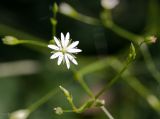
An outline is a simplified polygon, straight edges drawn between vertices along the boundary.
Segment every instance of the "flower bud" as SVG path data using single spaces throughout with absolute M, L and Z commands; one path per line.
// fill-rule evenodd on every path
M 96 106 L 99 107 L 106 105 L 105 104 L 105 100 L 98 100 L 100 99 L 96 100 Z
M 60 115 L 63 114 L 63 109 L 61 107 L 57 107 L 55 108 L 54 109 L 56 114 Z
M 101 0 L 101 4 L 104 9 L 113 9 L 114 8 L 119 4 L 119 0 Z
M 53 7 L 52 9 L 54 14 L 56 14 L 58 11 L 58 6 L 56 2 L 55 4 L 54 2 Z
M 61 86 L 59 86 L 60 88 L 66 96 L 67 97 L 71 96 L 70 95 L 69 91 Z
M 136 56 L 136 51 L 134 46 L 131 42 L 129 57 L 128 55 L 128 60 L 134 60 Z
M 9 45 L 16 45 L 20 43 L 18 39 L 12 36 L 5 36 L 2 40 L 4 44 Z
M 29 115 L 30 111 L 26 109 L 22 109 L 24 110 L 19 110 L 11 113 L 10 117 L 8 118 L 11 119 L 27 119 L 27 118 Z
M 57 20 L 53 18 L 49 19 L 51 20 L 52 25 L 56 25 L 57 24 Z
M 154 36 L 150 36 L 146 37 L 146 38 L 145 42 L 149 44 L 152 43 L 156 43 L 157 39 L 157 37 L 153 35 Z

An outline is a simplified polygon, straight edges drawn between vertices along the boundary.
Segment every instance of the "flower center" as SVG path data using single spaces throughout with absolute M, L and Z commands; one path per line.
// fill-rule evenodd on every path
M 64 55 L 67 51 L 65 48 L 62 48 L 61 51 Z

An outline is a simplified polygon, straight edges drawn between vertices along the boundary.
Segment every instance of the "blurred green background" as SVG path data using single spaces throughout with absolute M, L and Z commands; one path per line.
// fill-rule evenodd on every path
M 73 75 L 71 71 L 66 69 L 65 66 L 56 66 L 56 60 L 49 60 L 50 52 L 46 52 L 39 47 L 25 45 L 11 46 L 4 45 L 0 39 L 0 119 L 7 119 L 9 114 L 14 111 L 19 109 L 23 109 L 27 107 L 38 100 L 51 90 L 54 88 L 57 89 L 59 85 L 64 85 L 69 84 L 65 87 L 73 93 L 74 100 L 79 106 L 87 97 L 83 90 L 76 81 L 73 80 Z M 54 1 L 48 0 L 0 0 L 0 36 L 1 38 L 7 35 L 12 35 L 22 39 L 37 40 L 42 40 L 46 42 L 52 39 L 52 26 L 49 19 L 52 17 L 52 4 L 56 1 L 59 5 L 62 2 L 66 2 L 72 6 L 81 13 L 97 18 L 103 9 L 100 4 L 100 0 L 60 0 Z M 78 57 L 79 67 L 83 67 L 97 59 L 106 56 L 108 57 L 113 55 L 124 58 L 125 53 L 122 53 L 129 47 L 130 42 L 119 36 L 110 30 L 100 26 L 93 26 L 85 24 L 62 15 L 58 14 L 57 18 L 58 22 L 57 31 L 57 36 L 60 36 L 60 32 L 66 33 L 69 31 L 72 39 L 80 41 L 79 48 L 83 50 Z M 120 4 L 112 11 L 115 23 L 132 32 L 136 34 L 143 34 L 150 28 L 146 26 L 149 20 L 153 21 L 154 26 L 153 30 L 155 35 L 159 38 L 160 34 L 160 0 L 120 0 Z M 151 108 L 145 100 L 141 97 L 124 81 L 119 81 L 105 94 L 103 95 L 106 100 L 107 107 L 116 119 L 160 119 L 160 115 Z M 30 115 L 29 119 L 88 119 L 86 118 L 95 119 L 105 119 L 105 114 L 98 109 L 90 110 L 82 114 L 66 113 L 60 116 L 54 114 L 53 108 L 59 106 L 69 109 L 70 107 L 62 93 L 59 90 L 51 99 L 32 114 Z M 160 98 L 160 86 L 153 78 L 146 67 L 141 54 L 136 61 L 136 65 L 134 65 L 133 72 L 145 86 Z M 102 71 L 93 73 L 85 77 L 92 90 L 96 92 L 101 89 L 103 83 L 107 83 L 116 73 L 110 69 L 105 69 Z M 160 65 L 159 61 L 160 57 L 160 43 L 158 40 L 157 43 L 149 46 L 153 59 L 160 72 Z

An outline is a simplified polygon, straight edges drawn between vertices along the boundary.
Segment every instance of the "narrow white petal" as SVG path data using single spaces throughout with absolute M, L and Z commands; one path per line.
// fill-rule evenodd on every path
M 75 59 L 72 55 L 68 54 L 66 54 L 70 60 L 71 61 L 76 65 L 78 65 L 77 61 Z
M 65 54 L 64 58 L 65 57 L 66 64 L 68 69 L 70 68 L 70 63 L 68 58 L 66 54 Z
M 63 33 L 61 33 L 61 42 L 63 49 L 65 46 L 65 38 Z
M 68 49 L 67 52 L 72 53 L 77 53 L 83 51 L 80 49 L 72 48 L 74 49 Z
M 55 45 L 48 45 L 48 47 L 54 50 L 60 50 L 58 49 L 60 48 Z
M 70 35 L 68 31 L 65 38 L 65 47 L 67 47 L 69 43 Z
M 69 42 L 70 41 L 66 39 L 65 42 L 65 48 L 68 46 Z
M 59 55 L 57 64 L 60 65 L 63 60 L 64 56 L 62 53 L 61 55 Z
M 63 54 L 61 52 L 57 52 L 53 54 L 50 58 L 50 59 L 54 59 Z
M 67 47 L 67 49 L 71 49 L 75 47 L 79 44 L 79 41 L 76 41 L 74 42 Z
M 61 45 L 59 40 L 54 36 L 54 41 L 56 42 L 57 46 L 61 48 Z
M 70 39 L 70 33 L 68 31 L 65 38 L 68 40 Z

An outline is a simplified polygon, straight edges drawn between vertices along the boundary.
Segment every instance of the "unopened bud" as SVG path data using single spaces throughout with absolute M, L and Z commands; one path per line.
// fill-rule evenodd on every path
M 53 25 L 55 26 L 57 24 L 57 20 L 53 18 L 50 19 L 52 24 Z
M 58 7 L 57 3 L 54 3 L 53 5 L 53 9 L 52 9 L 54 14 L 56 14 L 58 11 Z
M 146 38 L 145 42 L 150 44 L 151 43 L 156 43 L 157 39 L 157 37 L 155 36 L 150 36 L 146 37 Z
M 59 86 L 61 90 L 62 90 L 66 97 L 70 97 L 70 94 L 68 90 L 61 86 Z
M 106 105 L 105 104 L 105 100 L 98 100 L 100 99 L 96 100 L 96 106 L 99 107 Z
M 128 55 L 128 60 L 134 60 L 136 56 L 136 51 L 134 46 L 131 42 L 129 57 Z
M 16 45 L 20 43 L 18 39 L 12 36 L 4 36 L 6 37 L 2 38 L 3 43 L 7 45 Z
M 57 107 L 55 108 L 54 109 L 55 113 L 59 115 L 63 114 L 63 109 L 61 107 Z
M 30 111 L 26 109 L 22 110 L 19 110 L 11 113 L 11 114 L 9 118 L 10 119 L 27 119 L 27 118 L 29 115 Z
M 101 0 L 101 4 L 104 9 L 113 9 L 114 8 L 119 4 L 119 0 Z

